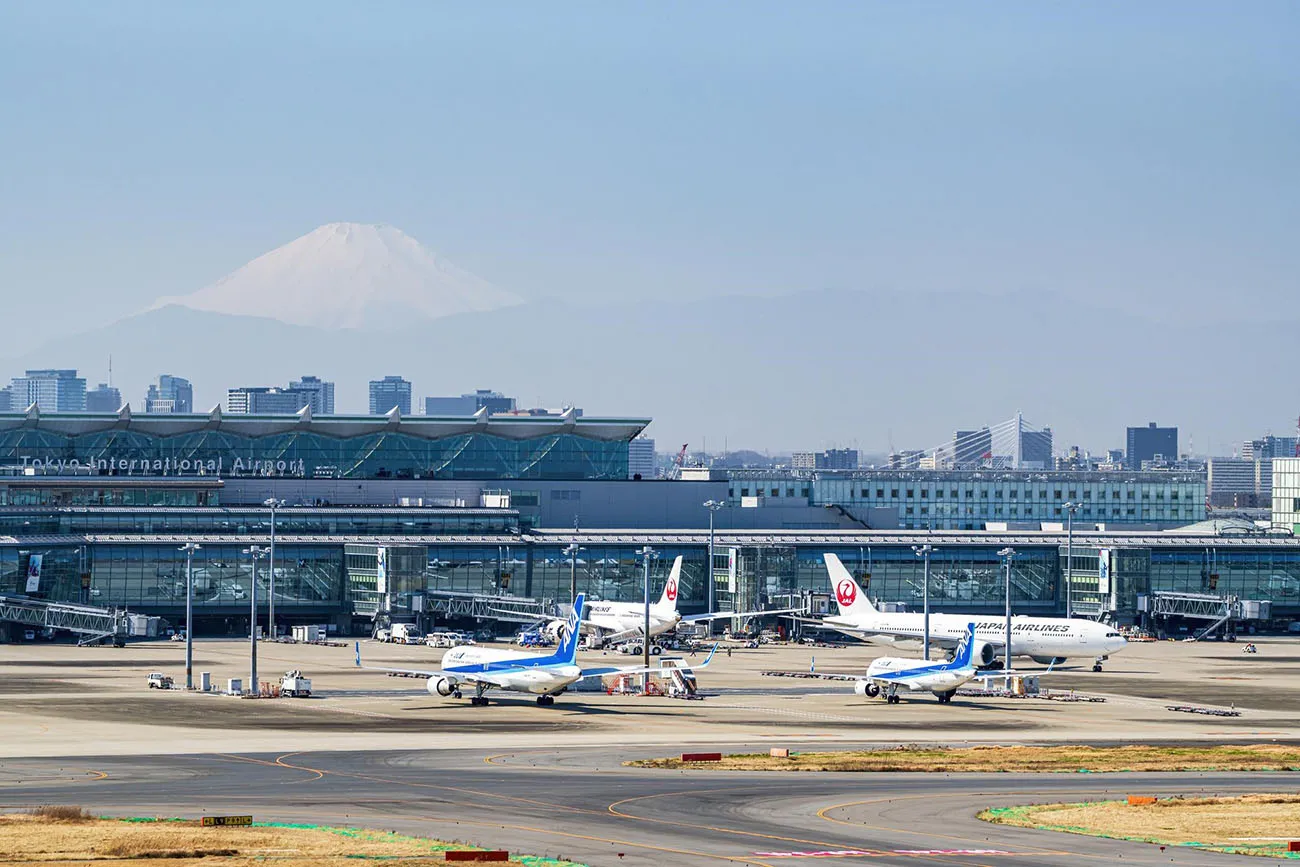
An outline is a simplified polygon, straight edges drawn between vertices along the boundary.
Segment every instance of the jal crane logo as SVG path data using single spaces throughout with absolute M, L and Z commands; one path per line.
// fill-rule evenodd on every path
M 665 597 L 671 602 L 675 602 L 678 594 L 677 583 L 675 580 L 670 580 L 665 589 Z
M 844 607 L 849 607 L 855 602 L 858 591 L 856 586 L 851 579 L 845 578 L 839 582 L 836 588 L 836 594 L 839 604 Z

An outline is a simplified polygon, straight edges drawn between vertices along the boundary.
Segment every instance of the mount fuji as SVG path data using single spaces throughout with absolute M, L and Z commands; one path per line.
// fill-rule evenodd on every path
M 214 283 L 188 295 L 159 297 L 151 309 L 175 305 L 206 312 L 270 318 L 287 324 L 328 329 L 372 329 L 466 313 L 482 313 L 523 303 L 522 299 L 454 265 L 393 226 L 352 223 L 330 223 L 262 255 Z

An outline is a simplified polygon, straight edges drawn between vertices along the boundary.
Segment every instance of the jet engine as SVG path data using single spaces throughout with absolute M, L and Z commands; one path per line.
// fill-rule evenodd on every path
M 985 668 L 992 665 L 1001 658 L 1001 654 L 998 648 L 993 645 L 986 642 L 976 642 L 972 655 L 972 661 L 977 668 Z
M 430 677 L 427 682 L 427 688 L 430 694 L 446 697 L 453 695 L 457 689 L 457 685 L 452 681 L 444 677 Z
M 558 644 L 563 642 L 570 628 L 568 622 L 558 619 L 547 622 L 541 630 L 544 634 Z
M 868 680 L 857 680 L 854 687 L 855 694 L 868 697 L 875 697 L 879 695 L 880 691 L 879 685 L 872 681 Z

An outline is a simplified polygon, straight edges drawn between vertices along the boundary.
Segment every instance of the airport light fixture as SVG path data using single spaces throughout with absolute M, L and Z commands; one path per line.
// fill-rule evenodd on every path
M 570 543 L 562 552 L 570 556 L 570 594 L 571 602 L 576 602 L 577 596 L 576 567 L 577 553 L 586 549 L 574 543 Z M 577 612 L 577 617 L 581 620 L 581 612 Z
M 270 530 L 268 600 L 268 614 L 269 618 L 268 631 L 272 638 L 277 637 L 275 610 L 275 578 L 274 574 L 275 562 L 276 522 L 276 509 L 285 505 L 285 500 L 270 497 L 262 502 L 270 511 Z
M 1004 658 L 1004 674 L 1009 675 L 1011 667 L 1010 659 L 1011 655 L 1012 624 L 1011 613 L 1011 581 L 1012 561 L 1016 554 L 1015 549 L 1008 546 L 998 551 L 997 556 L 1005 560 L 1005 635 Z
M 644 606 L 643 661 L 645 672 L 643 676 L 643 694 L 648 692 L 650 660 L 651 655 L 650 644 L 651 639 L 650 620 L 650 566 L 651 558 L 657 554 L 648 544 L 637 553 L 644 558 L 643 575 Z
M 709 512 L 709 538 L 707 580 L 707 609 L 709 614 L 716 613 L 715 592 L 714 558 L 715 550 L 715 513 L 726 505 L 723 501 L 709 500 L 702 504 Z M 709 631 L 711 632 L 714 621 L 710 621 Z
M 252 563 L 252 571 L 250 583 L 250 681 L 248 693 L 252 695 L 260 695 L 260 690 L 257 679 L 257 643 L 258 617 L 256 573 L 258 560 L 268 555 L 270 550 L 261 546 L 251 546 L 243 551 L 250 556 Z
M 192 608 L 193 600 L 192 558 L 195 551 L 200 550 L 201 546 L 196 543 L 190 542 L 177 549 L 186 553 L 186 605 L 185 628 L 185 656 L 186 690 L 193 690 L 193 612 Z
M 923 558 L 923 660 L 930 660 L 930 614 L 929 595 L 930 573 L 930 557 L 934 549 L 929 543 L 913 547 L 914 554 Z
M 1072 618 L 1073 614 L 1072 596 L 1073 592 L 1072 569 L 1072 523 L 1075 513 L 1081 508 L 1081 504 L 1072 501 L 1064 504 L 1064 507 L 1067 511 L 1067 536 L 1066 579 L 1066 619 Z

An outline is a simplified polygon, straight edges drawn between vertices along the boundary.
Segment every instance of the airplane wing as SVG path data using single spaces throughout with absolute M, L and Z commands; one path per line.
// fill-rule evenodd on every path
M 705 668 L 711 663 L 719 646 L 716 642 L 705 660 L 699 664 L 692 664 L 682 667 L 653 666 L 649 667 L 603 667 L 587 669 L 583 669 L 579 679 L 583 679 L 613 675 L 658 674 L 672 670 L 682 671 L 684 667 L 692 671 Z

